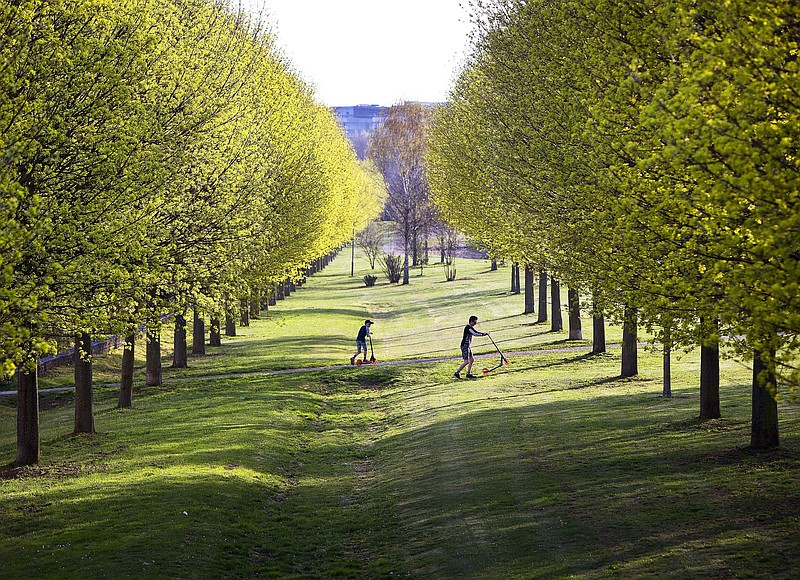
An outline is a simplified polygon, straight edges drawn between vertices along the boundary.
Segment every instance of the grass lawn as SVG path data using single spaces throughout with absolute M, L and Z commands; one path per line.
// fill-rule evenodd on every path
M 355 275 L 350 277 L 350 252 L 346 249 L 327 269 L 309 278 L 307 284 L 246 328 L 237 328 L 237 337 L 224 337 L 222 348 L 206 347 L 206 357 L 190 357 L 188 369 L 166 369 L 172 362 L 172 333 L 169 324 L 163 325 L 162 344 L 165 378 L 186 377 L 347 364 L 354 351 L 357 331 L 367 317 L 375 321 L 373 344 L 378 361 L 460 356 L 459 344 L 463 328 L 472 313 L 479 317 L 478 330 L 491 332 L 501 349 L 509 352 L 591 344 L 592 318 L 583 319 L 584 341 L 567 343 L 567 332 L 551 333 L 549 323 L 536 324 L 537 314 L 523 315 L 524 297 L 510 293 L 510 266 L 505 266 L 492 273 L 487 260 L 457 260 L 459 279 L 447 283 L 440 265 L 412 270 L 409 286 L 389 285 L 381 270 L 370 271 L 368 261 L 357 252 Z M 121 364 L 120 350 L 110 356 L 97 357 L 93 372 L 95 384 L 118 383 Z M 72 367 L 60 367 L 39 380 L 42 388 L 73 385 Z M 142 337 L 136 347 L 137 381 L 144 381 L 145 342 Z M 473 349 L 476 355 L 495 352 L 491 343 L 485 338 L 476 338 Z M 608 343 L 621 341 L 621 326 L 607 325 Z M 370 272 L 380 276 L 376 286 L 367 288 L 361 279 Z M 561 304 L 566 304 L 566 291 L 564 287 Z M 191 342 L 191 315 L 188 337 Z
M 349 276 L 349 255 L 342 254 L 328 269 L 309 280 L 309 284 L 205 358 L 192 358 L 190 370 L 165 369 L 165 377 L 187 378 L 135 394 L 133 410 L 117 411 L 115 387 L 96 388 L 96 436 L 72 437 L 72 394 L 61 393 L 42 396 L 42 465 L 16 471 L 13 399 L 0 399 L 0 495 L 0 578 L 144 577 L 449 578 L 800 578 L 800 414 L 796 403 L 780 401 L 781 449 L 760 453 L 749 450 L 749 367 L 732 359 L 721 365 L 723 419 L 698 423 L 698 356 L 691 352 L 673 361 L 673 399 L 661 399 L 660 355 L 643 351 L 637 379 L 619 379 L 619 351 L 596 357 L 570 352 L 516 356 L 511 365 L 476 381 L 453 381 L 454 362 L 365 367 L 275 376 L 201 378 L 206 375 L 342 363 L 349 357 L 355 333 L 365 317 L 374 319 L 378 360 L 454 355 L 466 317 L 474 312 L 507 350 L 547 349 L 565 339 L 521 314 L 522 298 L 508 293 L 508 268 L 488 273 L 488 262 L 459 261 L 464 278 L 449 285 L 434 267 L 405 287 L 365 287 Z M 116 381 L 117 354 L 97 358 L 98 376 Z M 43 387 L 68 383 L 68 370 L 48 376 Z

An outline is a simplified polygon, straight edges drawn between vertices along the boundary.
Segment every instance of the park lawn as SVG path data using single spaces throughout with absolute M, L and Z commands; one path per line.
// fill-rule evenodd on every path
M 452 380 L 456 361 L 359 368 L 350 367 L 291 375 L 205 378 L 165 369 L 165 376 L 187 380 L 141 389 L 131 410 L 116 410 L 116 387 L 96 388 L 96 435 L 72 437 L 72 393 L 42 394 L 42 465 L 15 470 L 15 415 L 12 398 L 0 398 L 0 493 L 0 578 L 110 577 L 280 577 L 603 578 L 607 577 L 698 578 L 790 578 L 800 576 L 799 518 L 800 417 L 797 402 L 780 401 L 781 448 L 767 453 L 749 451 L 750 368 L 732 358 L 722 362 L 722 420 L 699 423 L 698 354 L 682 354 L 673 360 L 673 399 L 661 398 L 660 354 L 641 351 L 639 378 L 621 380 L 618 350 L 599 356 L 570 352 L 515 356 L 510 364 L 477 381 Z M 472 262 L 474 281 L 461 287 L 422 276 L 407 287 L 360 288 L 354 284 L 340 258 L 305 287 L 206 359 L 193 359 L 191 372 L 217 374 L 280 368 L 283 341 L 307 337 L 293 364 L 324 357 L 308 353 L 323 328 L 354 333 L 364 315 L 376 320 L 376 346 L 390 342 L 393 358 L 411 357 L 459 342 L 463 314 L 475 310 L 484 329 L 523 348 L 549 348 L 562 339 L 520 316 L 521 299 L 505 290 L 508 269 L 490 274 L 487 263 Z M 432 322 L 441 311 L 455 319 L 448 329 L 412 321 Z M 370 299 L 394 300 L 382 317 Z M 442 292 L 433 311 L 423 305 Z M 335 352 L 320 362 L 339 361 Z
M 346 248 L 326 269 L 309 278 L 306 285 L 252 322 L 249 327 L 238 327 L 236 337 L 222 337 L 223 347 L 206 347 L 207 356 L 201 357 L 189 356 L 189 369 L 172 369 L 172 331 L 170 323 L 164 324 L 161 338 L 165 379 L 347 364 L 355 349 L 355 335 L 367 317 L 375 321 L 373 343 L 376 358 L 380 361 L 460 356 L 459 345 L 463 328 L 471 314 L 479 315 L 478 329 L 491 332 L 501 349 L 510 352 L 591 344 L 592 330 L 591 317 L 582 321 L 584 340 L 567 342 L 566 319 L 564 332 L 551 333 L 549 322 L 536 324 L 537 314 L 524 315 L 524 297 L 510 293 L 510 266 L 502 266 L 492 273 L 489 260 L 457 259 L 459 278 L 453 282 L 446 282 L 440 264 L 412 270 L 409 285 L 389 284 L 379 268 L 375 270 L 380 279 L 375 287 L 367 288 L 361 278 L 372 271 L 366 258 L 357 249 L 354 276 L 350 277 L 350 252 Z M 121 349 L 110 354 L 95 357 L 94 380 L 96 384 L 118 383 L 121 365 Z M 73 385 L 72 367 L 60 367 L 39 378 L 41 388 L 64 387 Z M 143 337 L 136 343 L 136 381 L 144 381 L 145 342 Z M 477 354 L 495 352 L 488 339 L 475 339 L 473 351 Z M 621 326 L 607 324 L 608 343 L 620 342 Z M 562 288 L 562 304 L 566 305 L 566 288 Z M 191 345 L 191 315 L 188 335 Z
M 335 569 L 349 570 L 346 537 L 357 534 L 362 523 L 347 514 L 360 508 L 352 498 L 352 467 L 361 459 L 359 439 L 376 420 L 356 375 L 347 387 L 334 390 L 326 386 L 327 377 L 317 375 L 187 382 L 146 390 L 137 399 L 135 409 L 115 410 L 115 393 L 110 388 L 99 391 L 96 412 L 101 432 L 92 436 L 70 437 L 72 414 L 63 394 L 43 413 L 42 466 L 20 471 L 4 469 L 0 487 L 0 553 L 3 564 L 2 577 L 238 577 L 254 575 L 329 574 Z M 3 456 L 14 452 L 10 436 L 0 439 Z
M 142 390 L 134 409 L 117 411 L 113 388 L 99 391 L 96 414 L 100 432 L 95 436 L 70 437 L 72 411 L 62 393 L 43 412 L 42 466 L 18 471 L 6 467 L 0 485 L 0 542 L 4 577 L 387 577 L 394 576 L 461 578 L 741 577 L 790 578 L 800 573 L 798 531 L 800 419 L 796 405 L 781 402 L 782 449 L 760 453 L 747 450 L 749 406 L 748 369 L 731 360 L 722 364 L 723 420 L 697 422 L 696 358 L 688 354 L 675 367 L 675 398 L 660 398 L 659 356 L 644 353 L 638 379 L 619 379 L 617 353 L 593 357 L 572 353 L 519 357 L 496 374 L 474 381 L 453 381 L 451 363 L 339 369 L 305 374 L 188 381 Z M 7 429 L 13 409 L 3 406 L 0 454 L 13 458 L 14 442 Z
M 668 578 L 797 577 L 800 570 L 800 489 L 797 484 L 800 464 L 800 415 L 796 404 L 781 403 L 782 449 L 764 453 L 749 451 L 749 369 L 729 359 L 722 366 L 722 420 L 698 422 L 699 394 L 693 386 L 700 365 L 695 355 L 683 356 L 672 378 L 681 386 L 670 400 L 660 397 L 659 356 L 642 355 L 639 378 L 620 379 L 617 355 L 553 354 L 519 359 L 500 373 L 474 382 L 451 383 L 448 366 L 405 372 L 408 385 L 389 394 L 392 429 L 380 446 L 385 464 L 384 484 L 394 495 L 405 540 L 401 548 L 407 568 L 416 577 L 533 578 L 576 577 Z

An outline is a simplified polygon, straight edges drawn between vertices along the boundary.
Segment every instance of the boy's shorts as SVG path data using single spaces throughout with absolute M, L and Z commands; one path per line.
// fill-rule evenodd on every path
M 462 346 L 461 348 L 462 356 L 463 360 L 467 360 L 470 358 L 471 354 L 471 350 L 469 346 Z
M 362 350 L 367 353 L 367 348 L 366 341 L 356 341 L 357 349 L 360 353 Z

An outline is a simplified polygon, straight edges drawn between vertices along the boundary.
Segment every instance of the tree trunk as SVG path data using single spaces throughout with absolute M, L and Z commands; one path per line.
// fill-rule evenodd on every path
M 200 316 L 200 314 L 197 308 L 194 309 L 193 332 L 193 339 L 192 354 L 197 355 L 205 355 L 205 331 L 204 318 Z
M 622 354 L 621 377 L 630 377 L 638 374 L 638 359 L 637 310 L 626 305 L 624 313 L 623 335 L 622 342 Z
M 221 329 L 219 317 L 211 318 L 210 339 L 209 346 L 221 346 Z
M 187 323 L 185 317 L 179 314 L 175 318 L 173 359 L 172 368 L 188 368 L 188 363 L 187 333 L 186 329 Z
M 715 343 L 712 345 L 701 345 L 700 388 L 700 420 L 716 419 L 721 417 L 720 406 L 720 399 L 719 344 Z
M 28 373 L 21 367 L 17 373 L 17 388 L 18 392 L 17 411 L 17 451 L 16 464 L 20 466 L 37 465 L 40 459 L 39 411 L 38 390 L 38 377 L 36 367 Z
M 402 284 L 405 285 L 409 284 L 409 258 L 408 245 L 408 241 L 406 241 L 404 249 L 404 256 L 403 275 L 403 279 Z
M 535 312 L 534 303 L 534 271 L 532 266 L 526 264 L 524 278 L 525 284 L 524 303 L 525 305 L 524 314 L 531 314 Z
M 665 328 L 664 331 L 663 358 L 663 385 L 662 396 L 665 398 L 671 398 L 671 341 L 669 328 Z
M 490 271 L 497 271 L 498 268 L 497 261 L 493 259 L 491 262 Z
M 160 330 L 147 327 L 146 365 L 146 386 L 158 386 L 162 384 L 162 366 L 161 357 Z
M 74 434 L 85 433 L 94 433 L 92 367 L 92 350 L 91 335 L 85 331 L 76 336 L 74 356 L 75 403 L 74 424 Z
M 121 383 L 118 401 L 118 408 L 132 408 L 132 397 L 134 372 L 136 332 L 134 332 L 125 337 L 124 349 L 123 350 L 121 376 Z
M 283 283 L 284 291 L 284 296 L 288 298 L 291 294 L 293 290 L 292 284 L 291 283 L 289 279 L 287 279 L 289 278 L 285 279 Z
M 277 302 L 277 300 L 276 296 L 277 290 L 276 286 L 273 286 L 268 292 L 268 306 L 276 306 Z
M 604 314 L 597 306 L 595 301 L 593 311 L 593 343 L 592 354 L 597 354 L 606 352 L 606 344 L 605 329 Z
M 548 318 L 547 309 L 547 294 L 548 290 L 547 277 L 547 270 L 539 270 L 539 285 L 538 300 L 539 304 L 538 313 L 539 311 L 537 322 L 546 322 Z
M 282 283 L 277 283 L 276 288 L 275 294 L 276 294 L 275 298 L 279 301 L 284 299 L 284 288 Z
M 563 323 L 561 311 L 560 292 L 560 285 L 558 280 L 551 278 L 551 332 L 557 332 L 563 330 Z
M 520 267 L 518 262 L 512 263 L 511 276 L 511 289 L 512 293 L 517 294 L 521 294 L 520 275 Z
M 240 327 L 249 327 L 250 323 L 250 305 L 248 299 L 245 298 L 240 300 Z
M 251 294 L 251 299 L 249 303 L 249 318 L 252 319 L 257 318 L 260 314 L 261 310 L 262 298 L 259 292 L 255 291 Z
M 225 316 L 225 335 L 229 337 L 236 337 L 236 328 L 235 321 L 232 315 L 228 312 Z
M 580 314 L 580 301 L 578 291 L 568 287 L 569 328 L 568 340 L 582 340 L 582 330 Z
M 754 352 L 753 375 L 752 402 L 751 447 L 758 449 L 767 449 L 779 446 L 778 411 L 775 398 L 772 391 L 777 391 L 777 385 L 774 366 L 774 351 L 763 353 L 757 348 Z

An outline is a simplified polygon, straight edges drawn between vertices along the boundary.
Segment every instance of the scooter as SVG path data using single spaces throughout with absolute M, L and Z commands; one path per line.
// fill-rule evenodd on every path
M 491 368 L 483 368 L 482 371 L 483 376 L 485 376 L 489 373 L 505 365 L 511 364 L 509 360 L 501 351 L 496 343 L 491 336 L 487 332 L 487 335 L 490 339 L 492 343 L 495 347 L 497 351 L 500 355 L 500 359 L 499 364 Z
M 361 359 L 356 360 L 356 365 L 360 367 L 364 364 L 368 364 L 376 365 L 378 360 L 374 357 L 374 353 L 371 335 L 369 337 L 371 355 L 370 359 L 366 359 L 361 360 Z

